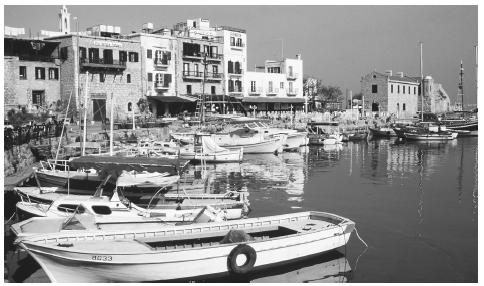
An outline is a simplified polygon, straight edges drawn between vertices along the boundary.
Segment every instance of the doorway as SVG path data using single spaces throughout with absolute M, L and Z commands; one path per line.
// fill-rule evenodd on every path
M 104 99 L 93 99 L 93 121 L 100 121 L 104 122 L 104 121 L 106 118 L 106 100 Z

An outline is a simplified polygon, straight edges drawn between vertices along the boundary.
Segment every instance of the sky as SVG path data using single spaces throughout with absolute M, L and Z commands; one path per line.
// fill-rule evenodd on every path
M 223 6 L 217 5 L 195 6 L 157 6 L 141 5 L 137 6 L 67 5 L 72 18 L 78 16 L 80 30 L 99 24 L 121 26 L 122 34 L 140 30 L 143 23 L 150 22 L 157 28 L 165 27 L 172 28 L 174 24 L 188 19 L 208 18 L 211 25 L 223 25 L 247 29 L 248 70 L 253 71 L 255 65 L 262 65 L 266 59 L 295 58 L 296 54 L 302 54 L 305 75 L 322 79 L 324 84 L 338 86 L 344 91 L 349 88 L 355 94 L 361 90 L 360 78 L 373 71 L 383 72 L 390 70 L 413 76 L 420 76 L 420 50 L 418 42 L 423 41 L 423 74 L 432 76 L 436 82 L 441 83 L 454 103 L 457 98 L 460 62 L 464 63 L 464 105 L 476 103 L 476 84 L 475 47 L 478 37 L 478 7 L 473 5 L 459 6 L 323 6 Z M 4 10 L 4 26 L 22 27 L 36 35 L 40 30 L 58 31 L 58 16 L 61 6 L 5 5 Z M 75 28 L 75 22 L 71 19 L 71 27 Z

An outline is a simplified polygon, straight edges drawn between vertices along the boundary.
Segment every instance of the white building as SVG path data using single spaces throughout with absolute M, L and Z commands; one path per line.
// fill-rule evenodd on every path
M 303 94 L 303 62 L 300 55 L 296 55 L 296 59 L 285 59 L 281 61 L 265 61 L 264 72 L 247 72 L 245 76 L 244 91 L 244 96 L 243 101 L 245 106 L 257 106 L 257 111 L 273 111 L 286 110 L 297 109 L 302 109 L 305 101 Z

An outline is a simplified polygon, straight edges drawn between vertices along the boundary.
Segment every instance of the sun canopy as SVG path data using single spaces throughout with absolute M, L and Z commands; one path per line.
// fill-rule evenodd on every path
M 221 147 L 209 136 L 202 136 L 201 140 L 202 142 L 202 147 L 203 153 L 208 154 L 223 152 L 229 151 L 228 149 Z
M 179 180 L 179 176 L 172 176 L 167 172 L 163 173 L 153 172 L 154 173 L 143 172 L 139 173 L 134 171 L 128 172 L 124 170 L 119 177 L 116 184 L 119 187 L 127 187 L 131 186 L 146 187 L 163 187 L 175 183 Z

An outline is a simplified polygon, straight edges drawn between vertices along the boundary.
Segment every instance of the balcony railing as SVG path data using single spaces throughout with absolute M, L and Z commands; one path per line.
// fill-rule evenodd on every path
M 168 84 L 168 86 L 165 86 L 163 82 L 154 82 L 154 85 L 155 89 L 161 90 L 165 89 L 169 89 L 170 88 Z
M 288 89 L 287 92 L 287 96 L 296 96 L 298 93 L 298 89 L 296 88 L 294 89 Z
M 202 78 L 203 76 L 203 72 L 191 71 L 183 71 L 183 77 L 187 77 Z
M 20 55 L 18 56 L 20 61 L 30 61 L 49 62 L 53 62 L 57 59 L 59 59 L 59 58 L 47 56 L 33 55 Z
M 154 59 L 153 62 L 154 66 L 157 67 L 165 67 L 169 66 L 170 62 L 171 61 L 166 60 L 164 61 L 161 59 Z
M 299 73 L 288 73 L 287 76 L 288 79 L 292 80 L 297 79 L 299 75 L 297 74 Z
M 223 55 L 221 54 L 210 53 L 208 54 L 207 55 L 207 60 L 221 60 L 223 57 Z M 203 57 L 203 54 L 202 55 Z
M 222 79 L 222 74 L 220 73 L 213 73 L 207 72 L 206 78 L 211 79 L 215 79 L 219 80 Z
M 104 68 L 121 69 L 125 69 L 126 67 L 126 61 L 114 60 L 109 59 L 109 60 L 104 59 L 100 58 L 81 58 L 80 61 L 81 67 L 88 68 L 86 67 L 95 68 Z
M 275 88 L 273 89 L 268 89 L 266 92 L 267 95 L 275 95 L 279 93 L 279 88 Z
M 229 93 L 241 93 L 243 92 L 243 88 L 241 87 L 239 88 L 229 88 Z
M 249 95 L 254 96 L 260 95 L 262 92 L 262 87 L 258 87 L 255 89 L 250 88 L 252 89 L 249 91 Z
M 242 69 L 238 69 L 240 70 L 230 70 L 227 72 L 231 75 L 242 75 L 244 73 Z
M 230 43 L 230 46 L 233 47 L 237 48 L 241 48 L 245 47 L 245 43 L 238 43 L 240 44 L 236 43 Z
M 209 60 L 214 60 L 218 61 L 222 60 L 223 56 L 222 54 L 209 53 L 197 52 L 183 52 L 183 57 L 187 58 L 191 58 L 202 59 L 206 56 L 206 59 Z

